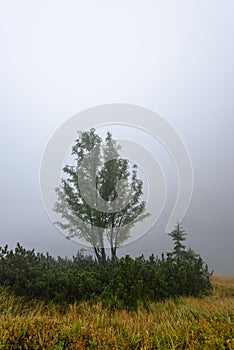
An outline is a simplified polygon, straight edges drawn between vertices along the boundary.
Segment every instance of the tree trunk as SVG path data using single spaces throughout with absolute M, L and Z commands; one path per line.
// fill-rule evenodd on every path
M 101 265 L 105 265 L 106 263 L 106 255 L 105 248 L 98 248 L 94 246 L 94 248 L 93 246 L 94 250 L 97 260 L 100 266 Z
M 116 253 L 117 250 L 116 247 L 111 247 L 111 260 L 114 264 L 115 263 L 117 258 Z

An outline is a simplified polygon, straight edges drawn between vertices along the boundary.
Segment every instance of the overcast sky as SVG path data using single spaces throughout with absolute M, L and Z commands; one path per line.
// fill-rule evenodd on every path
M 11 248 L 18 241 L 27 248 L 63 256 L 75 254 L 79 246 L 65 239 L 52 225 L 43 206 L 40 193 L 39 180 L 40 162 L 45 148 L 50 138 L 58 127 L 74 114 L 96 105 L 117 102 L 135 104 L 146 107 L 165 117 L 177 130 L 188 147 L 194 170 L 194 190 L 191 204 L 182 224 L 188 233 L 188 242 L 203 258 L 216 273 L 234 274 L 234 166 L 233 162 L 234 140 L 233 136 L 234 120 L 234 4 L 232 0 L 201 0 L 97 1 L 52 0 L 26 1 L 8 0 L 0 4 L 0 81 L 1 169 L 0 246 L 8 243 Z M 156 253 L 170 249 L 170 241 L 165 232 L 164 213 L 155 227 L 141 239 L 121 249 L 121 254 L 129 253 L 135 255 Z

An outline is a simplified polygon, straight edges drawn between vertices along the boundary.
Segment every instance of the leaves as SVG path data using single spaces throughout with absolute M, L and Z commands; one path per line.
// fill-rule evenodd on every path
M 127 159 L 122 159 L 119 154 L 120 147 L 108 131 L 103 145 L 102 140 L 96 133 L 94 128 L 89 130 L 80 134 L 72 149 L 75 165 L 66 165 L 63 170 L 64 177 L 61 181 L 61 185 L 56 189 L 58 199 L 54 206 L 54 210 L 60 215 L 62 220 L 56 223 L 59 227 L 66 231 L 68 236 L 81 238 L 92 245 L 98 261 L 101 263 L 106 263 L 106 254 L 104 242 L 108 241 L 111 249 L 112 260 L 116 259 L 117 248 L 129 237 L 131 228 L 138 222 L 147 218 L 150 214 L 145 212 L 145 202 L 141 200 L 143 184 L 137 177 L 137 167 L 134 163 L 132 167 Z
M 96 261 L 90 256 L 86 256 L 80 252 L 71 259 L 59 257 L 56 259 L 48 254 L 36 254 L 34 250 L 27 250 L 18 243 L 14 251 L 7 248 L 9 247 L 0 248 L 0 285 L 8 286 L 18 295 L 28 298 L 39 298 L 47 301 L 51 300 L 62 303 L 80 302 L 84 300 L 98 300 L 112 309 L 118 308 L 135 309 L 142 303 L 147 307 L 148 303 L 166 299 L 171 297 L 186 296 L 199 296 L 209 294 L 211 290 L 210 275 L 208 268 L 198 254 L 189 249 L 183 248 L 179 252 L 175 251 L 167 253 L 166 258 L 163 254 L 161 259 L 151 256 L 147 260 L 143 256 L 133 259 L 128 255 L 120 259 L 116 259 L 115 262 L 107 260 L 105 264 Z M 102 247 L 98 247 L 98 241 L 93 242 L 98 250 L 97 255 L 103 256 Z

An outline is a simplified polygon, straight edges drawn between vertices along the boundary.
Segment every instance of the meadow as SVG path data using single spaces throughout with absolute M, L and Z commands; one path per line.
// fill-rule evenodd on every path
M 9 290 L 2 288 L 0 294 L 0 349 L 8 350 L 13 349 L 51 349 L 55 350 L 70 349 L 103 349 L 107 350 L 148 349 L 212 349 L 234 349 L 234 277 L 211 276 L 213 288 L 212 294 L 201 298 L 189 297 L 180 297 L 150 304 L 147 309 L 140 305 L 136 311 L 106 309 L 98 303 L 81 302 L 62 306 L 54 303 L 34 300 L 27 301 L 20 297 L 14 296 Z

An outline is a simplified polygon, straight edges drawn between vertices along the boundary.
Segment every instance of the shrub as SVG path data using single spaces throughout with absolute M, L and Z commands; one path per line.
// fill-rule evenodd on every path
M 190 248 L 188 250 L 182 243 L 186 235 L 178 223 L 175 229 L 170 235 L 174 242 L 174 251 L 162 255 L 161 259 L 152 255 L 147 260 L 143 256 L 133 259 L 128 255 L 113 262 L 107 261 L 105 265 L 100 265 L 90 256 L 85 256 L 80 252 L 71 259 L 59 257 L 56 259 L 48 254 L 36 254 L 34 250 L 27 250 L 18 243 L 14 251 L 8 250 L 7 246 L 0 248 L 0 285 L 9 287 L 15 294 L 27 298 L 39 298 L 47 301 L 52 300 L 59 303 L 71 303 L 75 301 L 94 301 L 101 300 L 104 305 L 113 308 L 121 308 L 136 309 L 141 302 L 146 306 L 148 302 L 162 300 L 170 297 L 187 296 L 200 296 L 208 293 L 211 289 L 210 274 L 201 257 Z

